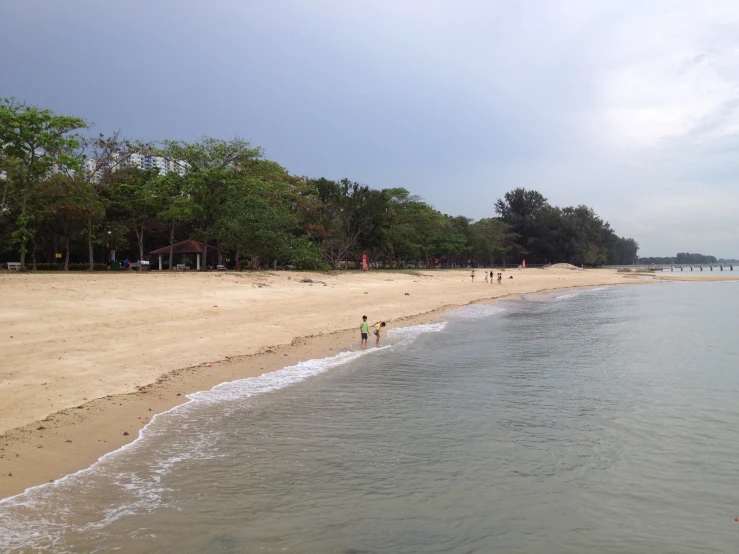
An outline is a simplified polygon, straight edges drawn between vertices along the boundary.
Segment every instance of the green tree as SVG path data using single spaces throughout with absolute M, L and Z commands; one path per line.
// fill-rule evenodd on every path
M 422 254 L 417 246 L 416 233 L 413 223 L 413 212 L 421 201 L 419 197 L 411 195 L 408 190 L 401 188 L 391 188 L 383 191 L 388 200 L 386 227 L 384 231 L 383 250 L 386 265 L 389 260 L 391 266 L 397 267 L 402 259 L 405 265 L 411 259 L 416 259 Z
M 241 165 L 260 158 L 262 154 L 261 149 L 252 147 L 249 142 L 236 138 L 230 141 L 207 137 L 193 143 L 181 141 L 164 141 L 164 147 L 156 152 L 180 166 L 185 173 L 184 192 L 192 201 L 192 213 L 204 238 L 204 246 L 203 259 L 207 260 L 208 241 L 216 228 L 223 228 L 219 223 L 225 213 L 231 190 L 242 170 Z M 205 269 L 207 262 L 202 266 Z
M 447 222 L 443 214 L 437 211 L 427 204 L 419 201 L 414 207 L 412 214 L 415 241 L 417 246 L 424 258 L 426 268 L 431 267 L 430 258 L 439 253 L 439 245 L 443 235 L 447 229 Z
M 339 183 L 323 178 L 311 181 L 311 185 L 315 188 L 318 201 L 317 216 L 311 227 L 311 234 L 320 246 L 325 259 L 335 269 L 339 268 L 341 262 L 347 255 L 358 247 L 362 248 L 362 243 L 368 248 L 371 244 L 373 233 L 379 232 L 381 221 L 388 213 L 384 211 L 387 207 L 388 198 L 379 191 L 374 191 L 367 187 L 343 178 Z
M 20 208 L 13 236 L 19 247 L 21 268 L 25 270 L 26 245 L 33 235 L 32 221 L 27 212 L 29 191 L 43 180 L 52 165 L 58 164 L 71 170 L 79 169 L 79 161 L 71 154 L 80 144 L 80 136 L 72 131 L 87 128 L 86 122 L 81 118 L 59 115 L 47 109 L 40 109 L 12 99 L 0 99 L 0 151 L 3 156 L 16 159 L 18 167 L 18 174 L 21 192 Z
M 156 169 L 142 170 L 135 168 L 130 168 L 115 172 L 112 176 L 109 192 L 109 212 L 121 222 L 126 222 L 131 230 L 135 233 L 139 252 L 139 262 L 144 259 L 145 234 L 158 224 L 157 215 L 161 213 L 163 200 L 157 187 L 160 172 Z
M 120 136 L 120 130 L 116 132 L 109 136 L 101 134 L 96 137 L 88 138 L 81 142 L 75 154 L 78 163 L 81 168 L 79 172 L 70 177 L 77 182 L 81 179 L 84 190 L 84 198 L 87 208 L 86 229 L 84 233 L 86 237 L 88 257 L 89 271 L 94 271 L 94 244 L 102 242 L 98 236 L 100 225 L 105 221 L 105 212 L 104 193 L 111 185 L 113 173 L 126 167 L 132 154 L 147 150 L 148 145 L 133 142 Z
M 80 235 L 90 215 L 89 211 L 99 209 L 99 203 L 91 204 L 90 197 L 89 183 L 80 178 L 71 178 L 61 175 L 55 175 L 40 184 L 39 189 L 43 197 L 46 210 L 46 219 L 51 228 L 62 238 L 64 249 L 64 270 L 68 272 L 70 259 L 70 244 L 73 238 Z
M 531 254 L 536 261 L 545 261 L 548 253 L 552 250 L 549 243 L 550 236 L 549 232 L 551 224 L 554 219 L 551 207 L 544 196 L 535 190 L 528 190 L 524 188 L 517 188 L 505 194 L 504 199 L 499 199 L 495 205 L 496 213 L 500 215 L 503 221 L 509 225 L 512 231 L 518 235 L 522 255 Z
M 310 265 L 311 257 L 308 253 L 313 250 L 313 266 L 318 265 L 321 253 L 310 243 L 307 235 L 298 238 L 292 233 L 298 225 L 298 215 L 289 202 L 285 202 L 276 192 L 274 185 L 257 179 L 245 179 L 242 190 L 246 193 L 241 195 L 226 206 L 224 215 L 215 231 L 223 238 L 223 243 L 229 248 L 249 255 L 253 269 L 261 268 L 263 262 L 272 259 L 286 259 L 297 262 L 301 266 Z
M 156 217 L 168 228 L 170 246 L 168 264 L 170 270 L 174 268 L 174 245 L 176 241 L 177 229 L 193 219 L 195 210 L 192 199 L 186 192 L 186 178 L 175 172 L 171 172 L 155 179 L 152 184 L 159 199 Z
M 492 265 L 496 259 L 503 259 L 509 249 L 511 239 L 508 225 L 499 219 L 493 218 L 485 218 L 475 222 L 470 225 L 470 230 L 472 247 L 478 262 L 484 265 Z

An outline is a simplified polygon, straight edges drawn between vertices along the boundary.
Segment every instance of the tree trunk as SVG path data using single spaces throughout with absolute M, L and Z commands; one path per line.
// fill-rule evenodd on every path
M 169 264 L 168 269 L 171 270 L 173 269 L 174 251 L 173 244 L 174 246 L 175 230 L 175 223 L 173 222 L 171 226 L 170 233 L 170 241 L 169 260 Z
M 4 209 L 5 207 L 5 202 L 7 197 L 7 193 L 9 186 L 10 182 L 10 178 L 9 177 L 5 179 L 5 181 L 4 190 L 2 200 L 0 203 L 0 208 Z
M 240 256 L 240 252 L 237 248 L 236 254 L 235 269 L 237 271 L 241 271 Z
M 143 225 L 141 225 L 140 234 L 137 227 L 136 234 L 139 247 L 139 268 L 138 266 L 139 272 L 143 270 L 141 262 L 143 260 L 144 246 L 143 242 L 144 238 L 144 232 L 145 230 Z
M 65 237 L 65 254 L 64 271 L 69 271 L 69 267 L 70 247 L 70 241 L 68 237 Z
M 25 216 L 27 204 L 27 200 L 29 187 L 28 179 L 25 184 L 22 202 L 21 217 L 24 233 L 24 237 L 25 235 L 25 231 L 26 225 Z M 24 239 L 20 244 L 20 267 L 21 271 L 25 271 L 26 245 L 25 237 Z
M 205 239 L 203 245 L 203 257 L 201 269 L 204 272 L 207 265 L 207 260 L 208 240 L 208 236 L 206 232 Z
M 94 254 L 92 232 L 93 227 L 92 224 L 92 217 L 88 215 L 88 245 L 89 267 L 89 271 L 94 271 Z
M 37 270 L 36 251 L 36 244 L 35 237 L 32 241 L 32 251 L 31 255 L 32 261 L 32 268 L 35 272 Z

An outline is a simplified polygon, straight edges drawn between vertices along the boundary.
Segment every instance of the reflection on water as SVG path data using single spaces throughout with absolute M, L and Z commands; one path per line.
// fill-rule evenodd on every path
M 195 552 L 582 552 L 735 552 L 739 537 L 735 460 L 739 452 L 739 375 L 735 372 L 737 288 L 730 283 L 608 288 L 524 299 L 503 305 L 470 307 L 450 316 L 448 324 L 404 337 L 396 333 L 396 346 L 361 356 L 297 383 L 257 395 L 233 394 L 194 404 L 152 430 L 151 437 L 109 463 L 107 470 L 80 476 L 73 486 L 37 493 L 26 505 L 0 506 L 0 530 L 11 532 L 4 546 L 45 545 L 54 551 Z

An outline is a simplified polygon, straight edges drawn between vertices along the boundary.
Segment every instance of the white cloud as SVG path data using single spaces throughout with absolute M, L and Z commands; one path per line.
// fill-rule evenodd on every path
M 684 2 L 651 4 L 643 15 L 633 11 L 627 20 L 616 23 L 608 34 L 611 66 L 604 67 L 599 82 L 601 117 L 605 125 L 606 139 L 616 142 L 626 141 L 640 146 L 657 146 L 665 139 L 686 135 L 721 113 L 722 119 L 715 122 L 714 135 L 738 132 L 739 118 L 738 113 L 724 114 L 723 107 L 737 98 L 739 83 L 739 6 L 736 2 Z

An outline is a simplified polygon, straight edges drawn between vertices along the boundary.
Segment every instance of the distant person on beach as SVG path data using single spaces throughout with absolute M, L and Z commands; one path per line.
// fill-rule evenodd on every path
M 494 272 L 492 271 L 490 271 L 490 284 L 492 284 L 494 280 Z
M 474 283 L 475 275 L 475 271 L 473 268 L 471 275 L 471 279 L 472 283 Z
M 488 281 L 488 273 L 486 272 L 484 274 L 485 276 L 484 278 L 487 285 Z
M 498 284 L 501 284 L 502 280 L 502 274 L 500 271 L 498 274 Z
M 366 349 L 367 343 L 369 330 L 367 321 L 367 317 L 366 315 L 362 317 L 362 321 L 360 325 L 361 341 L 361 346 Z
M 381 333 L 380 334 L 381 329 L 385 327 L 387 323 L 383 322 L 380 322 L 375 324 L 374 335 L 375 333 L 376 339 L 376 345 L 379 345 Z

